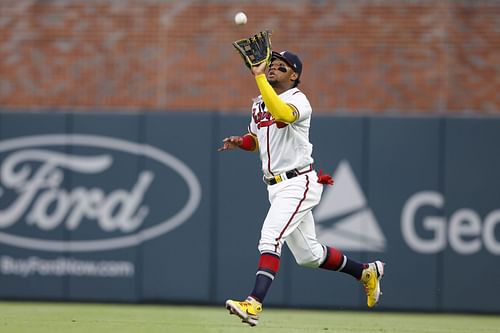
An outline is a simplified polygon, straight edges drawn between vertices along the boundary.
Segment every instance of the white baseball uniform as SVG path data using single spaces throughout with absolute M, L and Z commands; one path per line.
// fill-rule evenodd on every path
M 259 248 L 259 252 L 273 252 L 280 255 L 282 246 L 285 241 L 293 254 L 298 264 L 305 266 L 318 267 L 325 257 L 325 251 L 322 245 L 317 241 L 312 210 L 320 201 L 323 189 L 323 185 L 317 182 L 317 174 L 312 168 L 312 145 L 309 141 L 309 132 L 312 109 L 307 97 L 297 88 L 292 88 L 278 95 L 284 102 L 294 106 L 298 112 L 298 119 L 290 124 L 276 122 L 264 104 L 261 97 L 255 99 L 252 108 L 252 117 L 248 130 L 257 137 L 258 141 L 263 174 L 265 179 L 276 177 L 281 180 L 273 185 L 268 185 L 269 200 L 271 205 L 262 227 Z M 289 178 L 286 172 L 297 169 L 299 175 Z

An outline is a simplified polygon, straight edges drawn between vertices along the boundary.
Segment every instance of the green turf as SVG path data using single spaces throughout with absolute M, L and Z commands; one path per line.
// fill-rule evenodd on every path
M 166 306 L 97 304 L 0 302 L 0 333 L 70 333 L 75 332 L 94 333 L 103 332 L 134 333 L 173 332 L 178 333 L 195 332 L 222 333 L 247 331 L 277 333 L 309 332 L 362 333 L 370 332 L 397 333 L 442 333 L 446 332 L 461 333 L 469 332 L 473 333 L 500 332 L 500 316 L 425 314 L 417 314 L 382 312 L 367 312 L 324 311 L 279 309 L 269 308 L 263 311 L 259 326 L 252 328 L 243 324 L 234 316 L 229 316 L 226 310 L 222 307 Z

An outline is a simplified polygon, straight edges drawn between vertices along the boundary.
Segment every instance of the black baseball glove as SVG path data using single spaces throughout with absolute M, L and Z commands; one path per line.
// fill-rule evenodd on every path
M 248 68 L 259 65 L 263 62 L 269 63 L 271 56 L 271 33 L 268 31 L 261 31 L 252 37 L 240 40 L 233 42 L 233 45 L 243 59 L 245 64 Z

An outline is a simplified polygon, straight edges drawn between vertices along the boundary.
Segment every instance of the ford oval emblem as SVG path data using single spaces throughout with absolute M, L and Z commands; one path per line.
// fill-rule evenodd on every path
M 153 146 L 110 137 L 82 134 L 48 134 L 46 135 L 26 136 L 0 141 L 0 154 L 7 154 L 0 162 L 0 197 L 13 193 L 17 195 L 13 200 L 10 194 L 8 207 L 0 207 L 0 230 L 4 230 L 21 221 L 24 215 L 26 223 L 37 227 L 43 231 L 50 231 L 63 226 L 70 231 L 76 230 L 84 219 L 93 219 L 104 233 L 115 232 L 118 236 L 96 239 L 74 240 L 42 239 L 0 231 L 0 243 L 22 248 L 58 252 L 86 252 L 119 249 L 137 245 L 171 231 L 188 220 L 197 209 L 201 199 L 201 186 L 196 176 L 189 167 L 177 158 L 166 152 Z M 153 172 L 141 169 L 134 187 L 128 191 L 124 189 L 116 189 L 107 193 L 99 187 L 88 189 L 80 186 L 69 191 L 62 187 L 65 171 L 90 175 L 100 173 L 109 168 L 113 161 L 113 154 L 76 155 L 46 148 L 52 146 L 70 146 L 109 150 L 148 158 L 178 174 L 188 187 L 188 197 L 183 206 L 171 216 L 146 227 L 140 228 L 143 222 L 148 215 L 149 209 L 142 201 L 155 176 Z

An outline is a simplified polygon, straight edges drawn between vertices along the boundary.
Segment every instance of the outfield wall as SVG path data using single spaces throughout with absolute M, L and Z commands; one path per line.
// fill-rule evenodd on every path
M 0 299 L 191 303 L 222 304 L 226 298 L 242 298 L 251 290 L 258 258 L 257 243 L 261 224 L 268 207 L 266 188 L 261 179 L 258 156 L 244 151 L 217 153 L 217 147 L 226 135 L 244 133 L 249 119 L 244 115 L 212 113 L 46 113 L 0 112 Z M 441 311 L 500 312 L 500 118 L 417 118 L 337 117 L 315 116 L 311 132 L 316 168 L 334 172 L 335 186 L 325 188 L 322 202 L 314 211 L 320 238 L 325 244 L 339 247 L 356 260 L 365 261 L 380 259 L 388 262 L 380 309 Z M 285 249 L 280 270 L 266 303 L 277 306 L 365 309 L 363 290 L 352 278 L 343 274 L 303 268 L 296 265 L 289 251 Z

